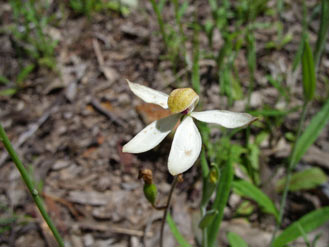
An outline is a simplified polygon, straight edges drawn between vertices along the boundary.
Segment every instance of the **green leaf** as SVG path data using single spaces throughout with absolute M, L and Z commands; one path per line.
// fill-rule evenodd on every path
M 309 124 L 306 128 L 303 133 L 297 141 L 295 151 L 293 157 L 295 165 L 296 164 L 297 164 L 311 145 L 313 144 L 320 134 L 323 128 L 325 127 L 329 120 L 329 100 L 328 98 L 325 104 L 319 112 L 314 116 Z
M 212 166 L 210 171 L 208 173 L 207 177 L 204 178 L 203 184 L 203 188 L 201 204 L 202 206 L 206 206 L 212 195 L 216 187 L 219 175 L 219 171 L 217 167 L 216 166 Z M 205 159 L 204 154 L 205 156 L 204 151 L 202 151 L 200 159 L 202 164 L 203 163 L 205 162 L 203 160 Z
M 16 94 L 17 90 L 18 89 L 12 88 L 7 88 L 9 89 L 0 90 L 0 96 L 11 96 L 15 94 Z
M 276 218 L 278 221 L 279 215 L 278 211 L 277 209 L 269 197 L 265 194 L 262 191 L 252 184 L 244 180 L 239 180 L 241 181 L 234 181 L 233 184 L 234 191 L 238 194 L 244 197 L 250 198 L 256 202 L 263 208 L 264 212 L 268 213 L 273 214 Z
M 200 92 L 200 81 L 199 62 L 200 53 L 199 40 L 199 28 L 198 24 L 195 23 L 193 26 L 194 27 L 193 42 L 193 55 L 192 74 L 192 86 L 193 88 L 196 92 L 198 95 Z
M 232 97 L 236 100 L 244 99 L 243 98 L 243 93 L 242 88 L 238 80 L 233 76 L 232 77 L 232 82 L 231 80 L 232 86 Z
M 233 232 L 229 232 L 227 235 L 228 240 L 231 247 L 248 247 L 247 243 L 237 234 Z
M 327 37 L 328 39 L 329 23 L 329 1 L 327 0 L 322 0 L 321 5 L 321 14 L 320 27 L 317 36 L 316 47 L 315 45 L 314 59 L 316 66 L 317 67 L 318 67 L 321 55 L 324 49 L 326 42 Z
M 316 86 L 316 80 L 314 62 L 311 48 L 310 47 L 308 40 L 305 40 L 304 48 L 303 53 L 302 60 L 302 64 L 303 88 L 304 96 L 305 100 L 310 101 L 313 99 Z
M 258 146 L 259 145 L 254 144 L 250 144 L 248 145 L 249 151 L 249 160 L 252 167 L 256 170 L 260 169 L 259 168 L 259 156 L 260 150 Z
M 312 189 L 326 182 L 327 182 L 328 179 L 325 173 L 319 168 L 311 168 L 301 171 L 297 172 L 292 175 L 291 180 L 289 187 L 289 191 L 294 191 Z M 285 178 L 278 180 L 276 189 L 278 192 L 282 192 L 286 179 L 287 178 Z
M 239 215 L 248 215 L 252 214 L 252 213 L 254 210 L 255 206 L 249 201 L 243 201 L 236 210 L 236 214 Z
M 202 229 L 207 228 L 211 223 L 214 219 L 215 217 L 218 213 L 218 211 L 213 209 L 212 209 L 208 211 L 207 211 L 203 218 L 201 220 L 199 224 L 199 227 Z
M 11 82 L 5 77 L 0 75 L 0 84 L 8 84 Z
M 19 86 L 33 70 L 36 67 L 33 65 L 29 65 L 25 67 L 20 71 L 20 72 L 17 77 L 16 81 Z
M 305 215 L 297 221 L 293 223 L 282 232 L 274 241 L 272 245 L 274 247 L 281 247 L 292 241 L 293 241 L 299 237 L 302 236 L 302 232 L 300 231 L 300 227 L 303 227 L 302 228 L 306 234 L 314 230 L 319 227 L 325 223 L 329 220 L 329 207 L 324 207 L 317 210 L 315 210 Z
M 220 179 L 217 188 L 216 196 L 212 209 L 217 210 L 218 210 L 218 213 L 212 223 L 208 229 L 208 242 L 210 247 L 216 246 L 215 245 L 215 243 L 220 225 L 224 214 L 224 209 L 229 197 L 229 195 L 234 174 L 233 166 L 232 161 L 232 155 L 229 155 L 229 157 L 223 169 L 222 168 Z
M 177 17 L 180 21 L 182 17 L 185 13 L 189 5 L 188 1 L 184 1 L 182 5 L 180 7 L 177 14 L 179 15 Z
M 293 59 L 292 71 L 295 71 L 300 63 L 302 56 L 304 48 L 305 39 L 303 37 L 300 41 L 300 43 L 297 50 L 294 60 Z
M 255 111 L 248 111 L 248 113 L 249 113 L 256 116 L 273 117 L 277 117 L 284 116 L 292 112 L 296 112 L 299 108 L 300 107 L 296 107 L 286 110 L 268 109 L 263 109 Z
M 190 247 L 191 245 L 187 242 L 183 236 L 179 231 L 176 225 L 169 212 L 168 212 L 166 220 L 168 224 L 170 229 L 179 245 L 181 246 L 179 247 Z

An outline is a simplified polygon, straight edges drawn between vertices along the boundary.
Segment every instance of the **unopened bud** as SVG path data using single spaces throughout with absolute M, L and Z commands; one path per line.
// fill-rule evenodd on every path
M 144 190 L 143 188 L 144 194 L 145 196 L 148 201 L 153 205 L 154 205 L 157 197 L 157 188 L 155 184 L 149 184 L 145 183 L 144 186 Z

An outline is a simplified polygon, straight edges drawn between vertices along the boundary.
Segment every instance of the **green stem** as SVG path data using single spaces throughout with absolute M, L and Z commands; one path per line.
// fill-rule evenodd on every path
M 47 213 L 45 207 L 37 189 L 34 186 L 32 180 L 29 175 L 19 158 L 11 144 L 1 124 L 0 125 L 0 139 L 3 143 L 5 147 L 19 171 L 24 182 L 28 188 L 31 194 L 33 199 L 39 210 L 44 219 L 52 232 L 57 242 L 60 247 L 64 247 L 64 243 L 60 235 L 48 214 Z
M 173 193 L 174 190 L 178 181 L 178 176 L 175 176 L 168 196 L 167 203 L 165 207 L 163 216 L 161 224 L 160 237 L 160 247 L 163 247 L 163 243 L 164 229 L 165 224 L 168 212 L 170 205 L 171 200 Z
M 291 181 L 292 171 L 294 169 L 295 165 L 295 159 L 296 153 L 295 155 L 296 149 L 296 144 L 299 138 L 301 133 L 302 127 L 304 123 L 309 102 L 307 101 L 303 104 L 302 113 L 299 123 L 295 143 L 291 152 L 289 163 L 288 165 L 287 176 L 284 187 L 283 195 L 281 200 L 279 214 L 279 219 L 277 223 L 271 239 L 270 246 L 272 246 L 272 244 L 275 239 L 275 237 L 282 223 L 283 216 L 287 198 L 289 187 Z
M 202 229 L 202 247 L 208 247 L 208 234 L 207 227 L 206 227 Z M 201 219 L 203 219 L 203 218 L 206 214 L 207 211 L 205 206 L 201 206 Z
M 206 150 L 202 149 L 200 158 L 201 162 L 202 178 L 203 176 L 202 182 L 203 180 L 203 187 L 202 198 L 200 207 L 201 215 L 201 219 L 206 215 L 207 209 L 206 210 L 207 205 L 207 201 L 205 201 L 204 197 L 205 197 L 207 193 L 207 189 L 208 181 L 207 181 L 209 173 L 209 167 L 207 163 L 205 151 Z M 203 230 L 202 228 L 202 246 L 204 247 L 208 247 L 208 238 L 207 234 L 208 234 L 206 226 Z
M 167 35 L 165 31 L 165 27 L 162 15 L 161 14 L 157 4 L 155 0 L 150 0 L 151 3 L 154 11 L 156 13 L 157 19 L 160 29 L 161 34 L 165 44 L 166 48 L 167 50 L 168 48 L 168 42 Z

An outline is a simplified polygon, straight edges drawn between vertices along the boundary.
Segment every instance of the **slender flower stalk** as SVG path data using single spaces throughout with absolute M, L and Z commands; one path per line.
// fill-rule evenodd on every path
M 56 228 L 47 212 L 43 202 L 29 175 L 10 142 L 1 124 L 0 125 L 0 138 L 9 154 L 16 166 L 19 171 L 24 182 L 28 188 L 30 192 L 35 203 L 44 219 L 52 232 L 57 242 L 60 247 L 64 247 L 64 243 L 57 229 Z
M 170 204 L 173 193 L 174 190 L 177 184 L 178 180 L 178 176 L 175 176 L 168 196 L 167 202 L 165 206 L 164 212 L 161 223 L 160 238 L 160 247 L 163 247 L 163 243 L 164 229 L 165 224 L 169 208 L 170 208 Z

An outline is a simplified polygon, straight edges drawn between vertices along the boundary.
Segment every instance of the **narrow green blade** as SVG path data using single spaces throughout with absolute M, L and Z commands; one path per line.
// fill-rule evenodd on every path
M 293 241 L 299 237 L 304 233 L 300 231 L 300 227 L 303 227 L 302 228 L 306 234 L 314 230 L 319 227 L 325 223 L 329 220 L 329 207 L 325 207 L 311 212 L 301 218 L 293 223 L 282 232 L 274 241 L 272 245 L 272 247 L 277 247 L 286 246 L 286 244 L 292 241 Z

